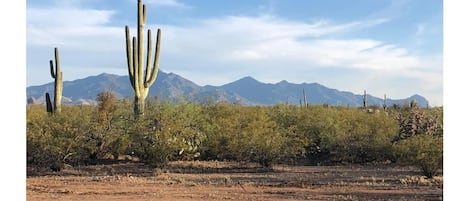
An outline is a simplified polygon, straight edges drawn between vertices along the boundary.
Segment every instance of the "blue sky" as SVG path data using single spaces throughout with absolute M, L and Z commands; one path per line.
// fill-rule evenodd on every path
M 385 94 L 391 98 L 405 98 L 417 93 L 429 99 L 431 105 L 443 105 L 443 4 L 442 0 L 271 0 L 143 0 L 148 7 L 146 29 L 162 28 L 162 40 L 160 69 L 165 72 L 173 72 L 202 85 L 219 85 L 237 80 L 245 76 L 251 76 L 263 82 L 275 83 L 284 80 L 295 83 L 319 83 L 332 88 L 359 93 L 365 90 L 372 95 L 381 97 Z M 124 25 L 129 25 L 134 36 L 136 21 L 136 0 L 47 0 L 39 1 L 27 0 L 26 5 L 26 62 L 27 86 L 43 84 L 53 81 L 49 74 L 48 60 L 53 59 L 53 47 L 59 47 L 64 80 L 73 80 L 104 72 L 122 75 L 127 75 Z

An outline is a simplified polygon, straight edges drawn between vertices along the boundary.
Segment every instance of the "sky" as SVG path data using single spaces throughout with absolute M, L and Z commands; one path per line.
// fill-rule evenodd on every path
M 266 83 L 275 83 L 285 80 L 292 83 L 318 83 L 328 87 L 360 94 L 365 90 L 373 96 L 397 99 L 419 94 L 427 98 L 432 106 L 443 106 L 443 0 L 435 0 L 279 0 L 142 0 L 147 6 L 147 23 L 144 29 L 151 29 L 155 38 L 158 27 L 162 32 L 160 70 L 178 74 L 200 85 L 222 85 L 249 76 Z M 63 80 L 75 80 L 105 72 L 127 76 L 124 27 L 129 24 L 132 36 L 136 34 L 137 0 L 26 0 L 26 86 L 39 85 L 52 82 L 49 70 L 49 60 L 54 59 L 54 47 L 59 47 Z

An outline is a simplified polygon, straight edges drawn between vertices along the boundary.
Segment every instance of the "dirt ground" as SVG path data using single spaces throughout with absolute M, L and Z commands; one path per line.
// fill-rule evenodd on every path
M 245 164 L 225 162 L 194 162 L 173 162 L 165 169 L 151 169 L 138 162 L 125 162 L 79 167 L 67 167 L 60 172 L 40 172 L 28 168 L 27 186 L 27 200 L 72 200 L 86 201 L 97 200 L 101 201 L 122 200 L 160 200 L 164 201 L 193 200 L 290 200 L 443 200 L 443 180 L 441 176 L 430 179 L 421 176 L 416 168 L 398 167 L 390 165 L 316 166 L 295 166 L 277 165 L 271 170 L 256 167 L 255 164 Z

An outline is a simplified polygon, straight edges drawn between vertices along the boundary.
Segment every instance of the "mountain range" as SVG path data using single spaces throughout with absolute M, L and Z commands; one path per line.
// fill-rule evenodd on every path
M 149 97 L 157 97 L 161 100 L 176 101 L 183 97 L 187 100 L 195 102 L 211 101 L 218 102 L 222 101 L 250 106 L 255 105 L 272 105 L 283 103 L 298 105 L 303 101 L 303 90 L 308 104 L 322 104 L 358 107 L 363 105 L 363 94 L 353 94 L 353 93 L 330 88 L 317 83 L 307 83 L 297 84 L 288 82 L 284 80 L 274 84 L 260 82 L 253 78 L 248 76 L 227 84 L 219 86 L 200 86 L 191 81 L 173 73 L 166 73 L 160 70 L 158 73 L 157 79 L 150 89 L 149 93 Z M 98 93 L 106 90 L 111 91 L 115 94 L 117 98 L 132 98 L 133 94 L 128 75 L 121 76 L 112 74 L 103 73 L 98 75 L 72 81 L 63 81 L 63 104 L 96 104 L 95 100 Z M 41 104 L 45 102 L 45 92 L 53 94 L 54 84 L 55 83 L 51 82 L 43 85 L 27 87 L 26 92 L 28 99 L 28 104 Z M 387 105 L 391 105 L 395 104 L 399 105 L 408 104 L 412 100 L 416 100 L 418 105 L 427 107 L 428 101 L 423 97 L 417 94 L 404 99 L 387 99 Z M 383 99 L 367 94 L 368 105 L 381 105 L 385 102 Z

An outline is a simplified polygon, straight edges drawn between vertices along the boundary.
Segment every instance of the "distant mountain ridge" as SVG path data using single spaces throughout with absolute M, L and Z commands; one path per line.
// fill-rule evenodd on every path
M 248 76 L 227 84 L 219 86 L 200 86 L 191 81 L 173 73 L 166 73 L 160 70 L 158 73 L 157 79 L 150 89 L 149 93 L 149 97 L 156 96 L 161 100 L 176 101 L 182 97 L 190 101 L 199 102 L 210 100 L 216 102 L 222 101 L 247 105 L 273 105 L 281 103 L 286 103 L 298 105 L 303 98 L 303 89 L 305 91 L 308 104 L 318 104 L 339 105 L 357 107 L 362 106 L 363 102 L 363 94 L 353 94 L 353 93 L 330 88 L 317 83 L 304 83 L 300 84 L 290 83 L 284 80 L 274 84 L 260 82 L 253 78 Z M 103 73 L 98 75 L 72 81 L 63 81 L 63 104 L 95 104 L 96 95 L 101 92 L 107 90 L 111 91 L 115 94 L 117 98 L 133 97 L 133 93 L 128 76 L 126 75 L 121 76 L 107 73 Z M 44 102 L 44 97 L 46 92 L 53 94 L 53 81 L 44 85 L 32 86 L 26 88 L 28 103 L 35 104 L 39 104 Z M 416 100 L 419 106 L 427 106 L 428 102 L 424 97 L 416 94 L 405 99 L 387 99 L 387 105 L 391 106 L 394 104 L 400 105 L 409 103 L 412 100 Z M 367 94 L 368 105 L 381 105 L 384 103 L 382 98 L 378 98 Z

